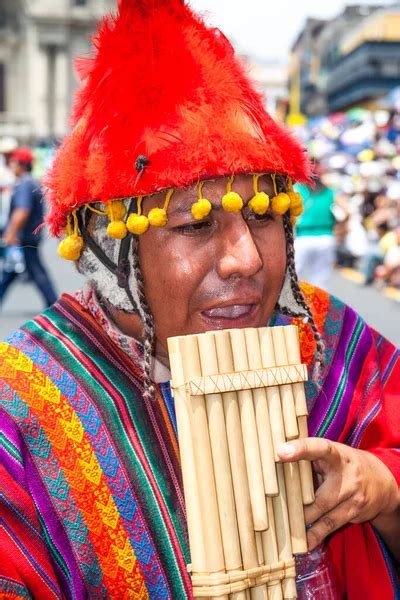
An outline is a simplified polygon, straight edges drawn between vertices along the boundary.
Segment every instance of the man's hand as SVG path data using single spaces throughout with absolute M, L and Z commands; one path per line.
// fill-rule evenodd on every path
M 19 245 L 19 234 L 23 229 L 28 220 L 30 213 L 30 209 L 20 208 L 16 208 L 12 214 L 10 221 L 6 230 L 3 236 L 3 242 L 8 246 L 14 246 Z
M 16 233 L 13 231 L 6 230 L 4 233 L 3 238 L 3 243 L 7 246 L 15 246 L 19 245 L 19 242 Z
M 321 483 L 315 494 L 315 503 L 305 507 L 305 521 L 309 527 L 307 533 L 309 549 L 313 549 L 334 531 L 348 523 L 360 523 L 378 518 L 377 520 L 396 515 L 399 507 L 399 490 L 394 476 L 384 463 L 372 454 L 340 443 L 320 438 L 305 438 L 298 440 L 294 440 L 282 446 L 278 453 L 283 462 L 291 462 L 304 459 L 313 461 L 313 467 Z

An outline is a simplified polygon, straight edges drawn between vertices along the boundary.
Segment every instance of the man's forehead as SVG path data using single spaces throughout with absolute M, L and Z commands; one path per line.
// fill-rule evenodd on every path
M 193 184 L 183 189 L 177 189 L 171 199 L 169 214 L 181 214 L 191 210 L 192 205 L 198 194 L 198 188 L 199 184 Z M 213 210 L 217 210 L 221 209 L 221 198 L 226 193 L 227 189 L 228 178 L 221 177 L 216 179 L 204 181 L 202 187 L 202 195 L 208 199 L 212 206 Z M 244 175 L 237 175 L 233 184 L 233 189 L 235 189 L 235 185 L 242 187 L 244 183 L 248 185 L 248 192 L 247 197 L 243 194 L 244 190 L 241 189 L 245 203 L 250 199 L 253 193 L 252 175 L 242 174 Z M 272 181 L 270 175 L 264 175 L 259 181 L 259 185 L 260 189 L 272 190 Z

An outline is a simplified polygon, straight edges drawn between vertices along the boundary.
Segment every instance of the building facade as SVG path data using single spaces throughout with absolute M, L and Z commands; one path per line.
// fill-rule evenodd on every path
M 360 4 L 347 6 L 337 17 L 328 21 L 309 19 L 292 47 L 292 58 L 290 68 L 290 80 L 291 96 L 297 97 L 300 110 L 309 117 L 348 109 L 355 105 L 370 106 L 379 105 L 380 100 L 393 88 L 400 84 L 400 2 L 395 2 L 385 9 L 380 5 Z
M 0 0 L 0 136 L 14 136 L 20 141 L 27 142 L 59 138 L 66 134 L 68 129 L 68 118 L 74 91 L 79 83 L 73 67 L 73 57 L 87 53 L 90 47 L 90 37 L 94 30 L 97 19 L 103 14 L 115 7 L 115 0 Z
M 394 88 L 400 85 L 400 8 L 380 11 L 366 18 L 341 39 L 339 59 L 333 62 L 326 81 L 326 94 L 327 102 L 330 112 L 339 110 L 346 106 L 360 105 L 372 108 L 379 107 L 380 101 Z

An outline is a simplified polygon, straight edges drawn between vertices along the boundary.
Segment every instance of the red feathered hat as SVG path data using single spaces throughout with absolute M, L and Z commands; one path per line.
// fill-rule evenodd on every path
M 48 220 L 53 234 L 59 234 L 71 212 L 86 203 L 99 201 L 107 204 L 112 199 L 147 195 L 172 187 L 181 187 L 201 180 L 242 173 L 279 173 L 301 181 L 308 178 L 308 163 L 303 151 L 286 130 L 276 124 L 265 111 L 262 99 L 250 83 L 230 44 L 219 30 L 210 28 L 181 0 L 120 0 L 118 14 L 103 19 L 94 38 L 94 58 L 79 60 L 77 67 L 84 84 L 77 96 L 73 113 L 73 131 L 63 142 L 47 180 L 51 208 Z

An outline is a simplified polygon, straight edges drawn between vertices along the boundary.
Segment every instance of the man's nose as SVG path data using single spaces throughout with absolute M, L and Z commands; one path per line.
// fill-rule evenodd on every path
M 233 276 L 244 277 L 250 277 L 256 274 L 262 268 L 263 264 L 261 256 L 250 229 L 243 219 L 235 217 L 231 225 L 224 232 L 223 241 L 218 259 L 217 268 L 219 276 L 223 279 L 227 279 Z

